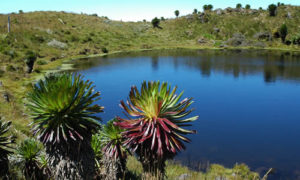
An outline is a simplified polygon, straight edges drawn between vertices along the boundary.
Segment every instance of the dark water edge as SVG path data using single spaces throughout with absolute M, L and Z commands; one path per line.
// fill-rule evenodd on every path
M 131 53 L 123 53 L 100 58 L 80 59 L 75 64 L 76 71 L 84 74 L 86 79 L 90 79 L 96 83 L 96 89 L 102 92 L 104 98 L 98 102 L 106 107 L 106 113 L 100 116 L 105 122 L 117 115 L 122 116 L 122 111 L 118 106 L 119 100 L 127 98 L 131 85 L 138 85 L 144 80 L 156 80 L 167 81 L 178 86 L 180 90 L 185 90 L 185 96 L 194 97 L 195 101 L 194 106 L 196 110 L 193 115 L 200 114 L 200 118 L 193 126 L 199 132 L 196 136 L 190 136 L 192 143 L 187 145 L 187 150 L 179 154 L 176 159 L 194 169 L 205 169 L 205 165 L 215 163 L 221 164 L 227 167 L 233 167 L 235 163 L 246 163 L 251 169 L 263 174 L 271 167 L 276 169 L 275 173 L 268 179 L 300 179 L 300 158 L 298 154 L 300 147 L 299 139 L 300 135 L 300 116 L 299 112 L 300 102 L 300 54 L 296 52 L 290 52 L 267 50 L 164 50 L 162 51 L 151 51 Z

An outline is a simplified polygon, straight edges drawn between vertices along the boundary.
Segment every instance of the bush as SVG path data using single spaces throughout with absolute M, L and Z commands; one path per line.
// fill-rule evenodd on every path
M 107 48 L 106 47 L 102 47 L 102 49 L 101 49 L 103 53 L 108 53 L 109 52 Z
M 280 27 L 279 32 L 279 33 L 283 43 L 285 42 L 286 37 L 288 33 L 288 29 L 286 25 L 287 24 L 284 24 Z
M 165 21 L 165 18 L 163 17 L 161 17 L 161 21 Z
M 160 21 L 156 16 L 151 22 L 154 28 L 159 28 Z
M 31 73 L 33 69 L 34 63 L 36 61 L 37 57 L 36 53 L 32 51 L 27 51 L 25 57 L 25 62 L 27 66 L 27 73 Z
M 272 5 L 269 5 L 268 9 L 269 11 L 269 15 L 272 16 L 276 16 L 277 8 L 278 7 L 274 4 L 270 4 Z
M 241 9 L 242 7 L 242 6 L 239 2 L 236 6 L 237 9 Z
M 300 45 L 300 34 L 297 35 L 292 38 L 292 43 L 296 45 Z
M 196 9 L 194 9 L 193 14 L 197 14 L 198 12 L 198 10 Z
M 251 7 L 248 3 L 245 7 L 245 9 L 250 9 Z
M 23 10 L 19 10 L 19 14 L 23 14 L 24 13 Z

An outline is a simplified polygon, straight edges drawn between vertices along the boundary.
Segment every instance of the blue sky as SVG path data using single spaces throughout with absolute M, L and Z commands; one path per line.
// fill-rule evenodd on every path
M 48 10 L 57 11 L 63 11 L 81 13 L 81 12 L 89 14 L 96 13 L 100 16 L 107 16 L 112 19 L 117 20 L 132 21 L 136 21 L 145 19 L 149 20 L 155 17 L 174 17 L 174 11 L 178 9 L 181 15 L 190 13 L 196 8 L 202 11 L 202 6 L 205 4 L 212 4 L 216 8 L 236 7 L 234 6 L 238 3 L 244 4 L 250 4 L 254 8 L 262 7 L 265 8 L 272 3 L 276 3 L 280 0 L 275 1 L 273 0 L 232 0 L 228 1 L 224 0 L 146 0 L 76 0 L 0 0 L 0 13 L 18 12 L 18 10 L 23 10 L 24 12 L 33 11 L 44 11 Z M 281 0 L 280 2 L 287 4 L 300 5 L 300 0 Z

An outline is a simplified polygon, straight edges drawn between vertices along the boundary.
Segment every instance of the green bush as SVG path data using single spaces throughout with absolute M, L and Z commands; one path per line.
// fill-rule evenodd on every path
M 106 47 L 102 47 L 102 49 L 101 49 L 103 53 L 108 53 L 109 52 L 107 48 Z
M 288 33 L 288 29 L 286 24 L 284 24 L 280 27 L 279 32 L 279 33 L 283 43 L 285 42 L 286 37 Z
M 156 16 L 151 22 L 154 28 L 159 28 L 160 21 Z
M 269 12 L 269 15 L 272 16 L 276 16 L 277 6 L 275 4 L 271 4 L 271 6 L 270 4 L 268 8 Z
M 194 9 L 193 14 L 197 14 L 198 12 L 198 10 L 196 9 Z
M 250 9 L 251 7 L 248 3 L 245 7 L 245 9 Z
M 0 69 L 0 77 L 4 77 L 3 76 L 5 72 L 6 71 L 4 71 Z

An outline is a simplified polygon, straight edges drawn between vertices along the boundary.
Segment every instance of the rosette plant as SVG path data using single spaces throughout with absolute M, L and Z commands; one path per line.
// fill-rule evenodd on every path
M 42 146 L 34 139 L 28 139 L 26 140 L 20 144 L 16 151 L 20 158 L 21 159 L 20 164 L 21 164 L 23 173 L 26 179 L 31 179 L 36 180 L 45 179 L 45 177 L 43 175 L 43 171 L 41 167 L 41 163 L 39 161 L 42 149 Z
M 40 80 L 33 86 L 32 90 L 28 95 L 28 109 L 33 120 L 32 127 L 33 134 L 43 143 L 46 150 L 46 154 L 49 162 L 49 166 L 55 179 L 92 179 L 94 174 L 94 153 L 91 144 L 91 136 L 100 126 L 99 122 L 100 118 L 95 115 L 103 111 L 104 108 L 93 103 L 99 99 L 100 92 L 94 92 L 93 82 L 85 81 L 81 75 L 68 73 L 61 74 L 51 74 Z
M 12 154 L 12 146 L 15 142 L 16 137 L 8 135 L 8 132 L 11 126 L 11 122 L 5 122 L 1 120 L 1 116 L 0 119 L 0 179 L 3 177 L 8 176 L 9 166 L 8 154 Z
M 132 87 L 129 95 L 129 99 L 126 104 L 122 100 L 120 105 L 125 111 L 126 115 L 133 117 L 133 119 L 128 119 L 118 118 L 119 122 L 114 123 L 124 129 L 126 131 L 122 134 L 126 139 L 124 143 L 131 151 L 136 152 L 143 166 L 144 172 L 160 178 L 164 177 L 165 161 L 174 157 L 178 151 L 185 149 L 183 142 L 190 142 L 190 140 L 183 135 L 197 133 L 193 130 L 182 129 L 183 126 L 190 126 L 186 123 L 192 122 L 198 119 L 198 116 L 186 118 L 193 110 L 187 110 L 192 103 L 192 98 L 186 98 L 180 101 L 183 94 L 182 91 L 177 97 L 176 92 L 177 86 L 172 91 L 170 86 L 165 82 L 160 85 L 160 81 L 154 82 L 143 82 L 142 84 L 140 93 L 135 85 Z
M 112 120 L 108 121 L 106 125 L 103 125 L 103 127 L 100 133 L 101 137 L 102 150 L 103 154 L 102 158 L 101 163 L 105 169 L 106 179 L 113 180 L 121 179 L 124 177 L 126 168 L 126 164 L 127 152 L 126 148 L 123 147 L 124 141 L 124 139 L 121 133 L 125 131 L 118 126 L 117 126 L 113 124 L 117 122 L 116 118 Z

